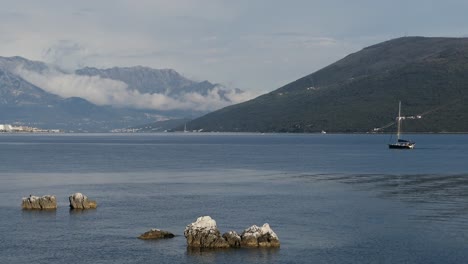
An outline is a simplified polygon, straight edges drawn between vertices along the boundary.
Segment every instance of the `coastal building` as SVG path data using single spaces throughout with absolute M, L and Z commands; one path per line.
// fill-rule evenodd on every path
M 11 125 L 7 124 L 0 124 L 0 132 L 9 132 L 13 131 L 13 127 Z
M 16 132 L 35 133 L 60 133 L 61 131 L 57 129 L 42 129 L 34 127 L 24 126 L 13 126 L 9 124 L 0 124 L 0 132 L 11 132 L 9 133 Z

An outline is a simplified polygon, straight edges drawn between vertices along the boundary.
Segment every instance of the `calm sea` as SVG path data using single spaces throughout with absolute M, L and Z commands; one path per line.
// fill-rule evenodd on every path
M 468 257 L 468 135 L 410 135 L 417 144 L 414 150 L 388 150 L 388 135 L 198 134 L 169 134 L 118 135 L 114 134 L 16 135 L 0 134 L 0 263 L 307 263 L 466 263 Z M 239 232 L 254 224 L 269 223 L 281 240 L 281 248 L 276 250 L 240 249 L 209 251 L 187 250 L 183 233 L 185 226 L 203 215 L 209 215 L 215 219 L 221 232 L 235 230 Z M 30 194 L 38 195 L 51 194 L 57 195 L 59 207 L 55 212 L 24 211 L 20 210 L 21 198 Z M 81 192 L 98 201 L 98 209 L 80 212 L 68 210 L 68 195 Z M 177 235 L 173 240 L 143 241 L 135 237 L 152 228 L 169 230 Z

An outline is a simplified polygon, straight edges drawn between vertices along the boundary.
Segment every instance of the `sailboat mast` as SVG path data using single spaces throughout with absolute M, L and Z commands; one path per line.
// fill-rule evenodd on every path
M 415 143 L 407 140 L 404 140 L 400 139 L 400 137 L 402 129 L 402 121 L 406 119 L 407 118 L 416 119 L 413 116 L 409 117 L 402 116 L 401 109 L 401 101 L 399 101 L 398 114 L 396 118 L 397 128 L 397 141 L 394 143 L 388 145 L 390 149 L 413 149 L 415 145 Z
M 397 140 L 401 139 L 400 138 L 401 121 L 401 101 L 399 101 L 399 108 L 397 120 Z

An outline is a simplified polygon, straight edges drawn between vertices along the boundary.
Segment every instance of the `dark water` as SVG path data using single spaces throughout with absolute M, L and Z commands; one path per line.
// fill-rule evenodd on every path
M 13 135 L 1 134 L 0 140 L 0 263 L 302 263 L 466 263 L 468 256 L 468 135 L 411 135 L 418 147 L 412 151 L 390 150 L 386 147 L 388 135 L 259 135 L 239 134 L 79 135 Z M 221 231 L 235 230 L 239 232 L 253 224 L 269 223 L 281 239 L 281 248 L 277 250 L 244 249 L 219 251 L 187 250 L 183 229 L 201 215 L 210 215 L 216 220 Z M 21 197 L 29 195 L 55 194 L 60 206 L 56 212 L 21 211 Z M 79 212 L 69 211 L 67 197 L 74 192 L 81 192 L 98 201 L 98 210 Z M 172 231 L 178 236 L 173 239 L 161 241 L 141 241 L 136 236 L 154 227 Z

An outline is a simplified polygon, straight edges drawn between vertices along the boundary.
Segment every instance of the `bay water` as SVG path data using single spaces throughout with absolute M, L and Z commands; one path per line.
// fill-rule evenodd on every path
M 389 135 L 277 134 L 166 133 L 158 134 L 0 134 L 0 263 L 304 263 L 465 263 L 468 258 L 468 135 L 409 135 L 416 143 L 415 150 L 390 150 L 387 146 Z M 215 219 L 222 233 L 232 230 L 239 232 L 254 224 L 269 223 L 281 240 L 281 249 L 196 250 L 187 248 L 183 232 L 185 227 L 204 214 Z M 31 195 L 54 194 L 58 200 L 58 209 L 54 211 L 21 211 L 21 198 Z M 71 211 L 68 207 L 68 196 L 79 191 L 98 202 L 97 210 Z M 175 239 L 144 241 L 136 238 L 151 228 L 159 228 L 176 233 Z

